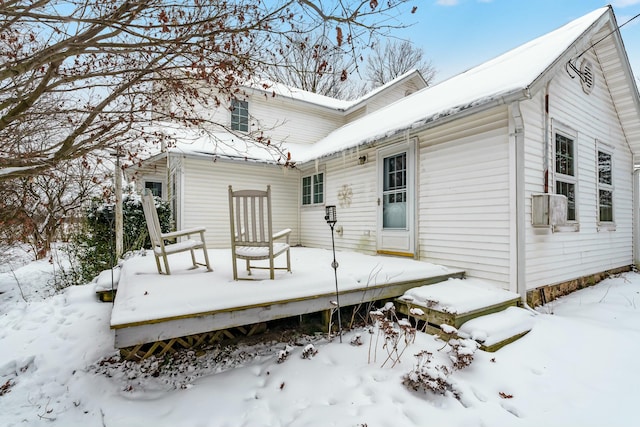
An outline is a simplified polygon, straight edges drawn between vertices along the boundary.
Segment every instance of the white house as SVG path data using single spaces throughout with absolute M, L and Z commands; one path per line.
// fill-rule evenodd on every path
M 138 185 L 153 188 L 172 200 L 178 228 L 206 225 L 209 247 L 229 247 L 227 188 L 261 188 L 270 183 L 274 197 L 274 228 L 292 227 L 292 242 L 305 246 L 330 247 L 332 238 L 324 220 L 325 205 L 334 204 L 338 207 L 337 249 L 412 257 L 465 270 L 468 276 L 487 279 L 536 303 L 608 273 L 629 268 L 637 257 L 638 182 L 633 157 L 640 152 L 640 100 L 612 8 L 601 8 L 543 36 L 435 86 L 427 87 L 418 72 L 409 73 L 358 101 L 341 101 L 277 85 L 266 89 L 247 88 L 247 96 L 230 108 L 220 108 L 211 114 L 242 132 L 258 125 L 271 129 L 271 139 L 285 144 L 296 167 L 285 168 L 236 137 L 222 136 L 216 145 L 204 137 L 189 139 L 179 132 L 177 146 L 148 159 L 135 173 Z M 224 147 L 224 142 L 235 147 L 233 156 Z

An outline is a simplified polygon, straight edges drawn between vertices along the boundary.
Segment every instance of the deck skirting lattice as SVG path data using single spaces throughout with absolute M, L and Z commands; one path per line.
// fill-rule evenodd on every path
M 139 361 L 152 356 L 163 356 L 166 354 L 172 354 L 185 349 L 196 349 L 215 344 L 224 340 L 239 338 L 245 336 L 251 336 L 266 331 L 266 323 L 257 323 L 252 325 L 236 327 L 227 329 L 208 332 L 140 344 L 120 349 L 120 354 L 122 358 L 126 360 Z

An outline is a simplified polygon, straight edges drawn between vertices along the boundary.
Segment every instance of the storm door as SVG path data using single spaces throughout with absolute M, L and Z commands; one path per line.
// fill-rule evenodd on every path
M 379 184 L 378 213 L 378 252 L 414 256 L 414 213 L 415 205 L 414 200 L 415 194 L 414 183 L 415 179 L 414 166 L 414 144 L 410 143 L 385 149 L 378 152 L 378 172 Z

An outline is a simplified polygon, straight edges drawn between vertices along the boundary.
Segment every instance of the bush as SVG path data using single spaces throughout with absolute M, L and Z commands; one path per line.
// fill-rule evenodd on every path
M 70 270 L 62 271 L 59 276 L 60 281 L 66 286 L 85 283 L 90 281 L 102 271 L 117 265 L 118 261 L 115 257 L 115 250 L 114 205 L 100 200 L 94 200 L 91 206 L 86 212 L 86 216 L 80 231 L 73 235 L 67 249 L 71 264 Z M 134 193 L 123 195 L 123 253 L 144 248 L 150 248 L 150 242 L 140 196 Z M 171 215 L 169 203 L 156 198 L 156 207 L 162 231 L 169 232 L 171 224 Z

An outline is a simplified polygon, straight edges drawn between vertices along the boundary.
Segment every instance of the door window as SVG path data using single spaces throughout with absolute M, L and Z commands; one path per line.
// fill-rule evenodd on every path
M 406 229 L 407 225 L 407 156 L 405 152 L 384 158 L 383 183 L 383 229 Z

